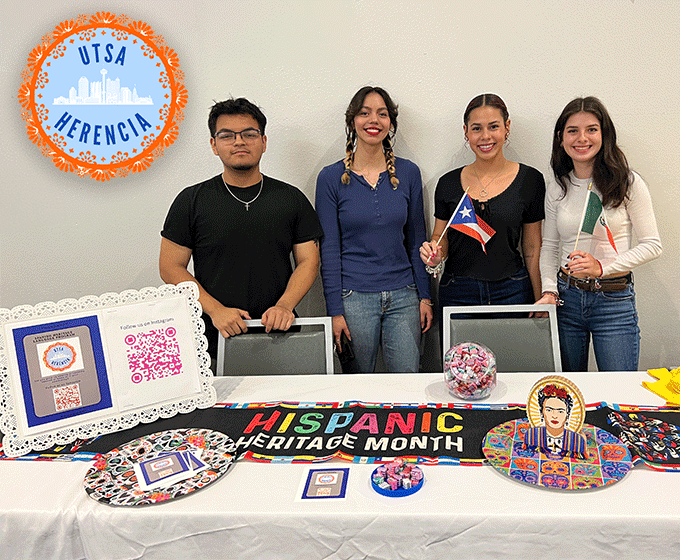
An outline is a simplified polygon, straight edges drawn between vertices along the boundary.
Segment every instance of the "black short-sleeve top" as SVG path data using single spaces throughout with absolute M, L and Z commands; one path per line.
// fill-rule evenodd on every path
M 209 180 L 187 188 L 180 192 L 170 207 L 161 235 L 174 243 L 191 249 L 194 268 L 194 276 L 207 292 L 225 306 L 246 310 L 254 320 L 258 318 L 282 296 L 292 273 L 291 254 L 294 245 L 321 238 L 323 234 L 316 212 L 304 194 L 296 187 L 269 177 L 264 177 L 261 191 L 258 196 L 259 184 L 243 189 L 232 188 L 244 200 L 251 200 L 258 195 L 247 208 L 228 191 L 221 176 L 217 175 Z M 212 351 L 216 332 L 209 318 L 205 318 L 207 334 Z
M 463 276 L 483 280 L 499 280 L 507 278 L 519 271 L 524 265 L 521 250 L 523 224 L 539 222 L 544 219 L 545 182 L 543 176 L 538 170 L 520 163 L 518 172 L 511 184 L 501 193 L 484 202 L 473 200 L 475 213 L 495 230 L 495 234 L 486 244 L 486 254 L 478 240 L 452 228 L 448 228 L 448 257 L 445 267 L 445 275 Z M 461 181 L 462 167 L 444 174 L 438 182 L 435 193 L 435 218 L 448 222 L 457 207 L 464 193 Z

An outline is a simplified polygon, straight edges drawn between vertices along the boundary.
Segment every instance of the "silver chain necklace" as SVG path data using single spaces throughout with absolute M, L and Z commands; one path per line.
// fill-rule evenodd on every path
M 226 188 L 233 198 L 239 202 L 245 205 L 246 210 L 248 211 L 251 204 L 258 198 L 261 193 L 263 185 L 263 175 L 260 182 L 260 187 L 256 196 L 251 200 L 246 202 L 237 197 L 230 189 L 223 176 L 221 176 L 224 184 Z
M 486 198 L 489 196 L 489 192 L 487 190 L 490 185 L 498 178 L 505 168 L 505 161 L 503 165 L 497 174 L 484 186 L 476 171 L 476 169 L 471 165 L 472 170 L 481 188 L 480 193 L 481 197 Z

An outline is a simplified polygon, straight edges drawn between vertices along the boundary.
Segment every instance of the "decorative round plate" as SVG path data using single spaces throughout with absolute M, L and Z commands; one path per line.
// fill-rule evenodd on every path
M 236 456 L 236 445 L 232 439 L 222 433 L 206 429 L 192 428 L 159 432 L 139 438 L 110 451 L 97 460 L 84 479 L 85 490 L 92 499 L 114 506 L 137 506 L 154 504 L 186 495 L 201 489 L 210 484 L 226 473 L 232 465 Z M 192 477 L 169 486 L 150 490 L 142 490 L 138 484 L 133 465 L 140 461 L 163 453 L 189 450 L 196 447 L 202 450 L 201 460 L 208 465 L 207 469 L 199 472 Z
M 510 421 L 495 427 L 486 434 L 483 443 L 483 452 L 490 464 L 503 474 L 525 483 L 544 487 L 571 490 L 581 490 L 609 485 L 619 481 L 632 467 L 631 455 L 626 446 L 617 438 L 608 432 L 594 426 L 585 424 L 581 432 L 587 439 L 588 459 L 583 459 L 543 453 L 537 450 L 525 449 L 523 436 L 531 426 L 527 418 Z

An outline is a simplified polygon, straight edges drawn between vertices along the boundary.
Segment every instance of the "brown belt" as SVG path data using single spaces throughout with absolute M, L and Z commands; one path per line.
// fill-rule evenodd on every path
M 596 292 L 616 292 L 625 290 L 628 285 L 632 282 L 632 272 L 624 276 L 609 278 L 578 278 L 567 275 L 561 268 L 558 273 L 558 277 L 567 282 L 569 286 L 575 287 L 583 291 Z

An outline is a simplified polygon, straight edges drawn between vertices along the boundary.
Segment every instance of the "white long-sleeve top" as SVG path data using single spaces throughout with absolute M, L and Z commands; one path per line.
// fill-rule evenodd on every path
M 618 208 L 605 208 L 604 213 L 607 224 L 611 230 L 618 254 L 610 245 L 604 228 L 596 228 L 592 235 L 581 231 L 576 249 L 587 252 L 600 261 L 603 269 L 603 276 L 627 272 L 661 255 L 662 248 L 648 187 L 639 175 L 633 171 L 633 181 L 629 188 L 628 197 Z M 545 219 L 543 229 L 543 242 L 540 257 L 540 267 L 543 291 L 557 291 L 556 275 L 560 267 L 568 263 L 568 255 L 573 252 L 591 179 L 579 179 L 571 172 L 568 177 L 568 186 L 566 196 L 555 179 L 551 180 L 546 188 L 545 207 Z M 600 192 L 594 184 L 592 190 L 601 197 Z M 633 231 L 638 243 L 633 246 Z

